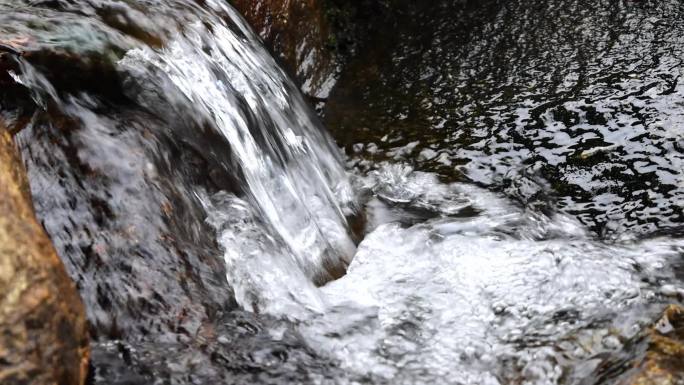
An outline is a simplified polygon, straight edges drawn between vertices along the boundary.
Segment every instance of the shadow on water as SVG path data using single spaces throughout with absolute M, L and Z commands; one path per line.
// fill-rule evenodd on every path
M 572 213 L 602 237 L 611 238 L 635 235 L 682 234 L 684 195 L 684 148 L 682 102 L 684 87 L 681 82 L 684 52 L 684 7 L 680 1 L 550 1 L 535 2 L 521 1 L 441 1 L 408 7 L 406 15 L 368 44 L 368 48 L 349 66 L 327 104 L 326 123 L 348 154 L 371 160 L 395 159 L 407 161 L 424 170 L 434 170 L 448 180 L 468 180 L 504 193 L 525 205 Z

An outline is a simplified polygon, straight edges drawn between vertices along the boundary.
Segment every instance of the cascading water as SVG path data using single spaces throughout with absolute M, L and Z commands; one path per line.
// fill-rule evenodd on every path
M 334 143 L 321 129 L 300 95 L 235 11 L 222 1 L 60 1 L 44 3 L 0 0 L 0 33 L 26 54 L 7 65 L 14 99 L 2 94 L 3 119 L 22 129 L 17 138 L 28 168 L 36 209 L 85 299 L 94 335 L 94 383 L 346 383 L 563 384 L 586 383 L 617 356 L 638 354 L 626 348 L 667 303 L 684 294 L 676 269 L 684 249 L 681 238 L 665 237 L 607 243 L 599 240 L 576 219 L 561 212 L 521 207 L 503 196 L 467 183 L 447 183 L 433 173 L 416 171 L 409 165 L 350 158 L 348 176 Z M 346 220 L 364 207 L 365 238 L 356 249 Z M 411 153 L 413 147 L 394 151 Z
M 356 249 L 347 230 L 346 217 L 354 214 L 353 197 L 337 148 L 321 129 L 300 95 L 238 14 L 224 2 L 210 1 L 202 7 L 182 2 L 176 3 L 184 12 L 180 21 L 172 9 L 158 4 L 169 13 L 158 20 L 147 20 L 126 3 L 117 3 L 123 9 L 121 16 L 142 24 L 170 26 L 182 22 L 178 30 L 167 30 L 161 47 L 141 44 L 127 36 L 124 44 L 115 48 L 127 49 L 121 58 L 112 62 L 122 83 L 125 96 L 148 112 L 167 122 L 177 120 L 183 127 L 176 130 L 209 127 L 217 132 L 229 146 L 230 154 L 217 154 L 221 166 L 239 181 L 240 198 L 222 191 L 211 197 L 202 188 L 193 190 L 211 215 L 213 225 L 221 227 L 213 205 L 234 200 L 242 231 L 253 229 L 264 237 L 263 246 L 249 244 L 250 237 L 237 237 L 231 244 L 225 243 L 228 278 L 241 305 L 252 310 L 256 304 L 247 301 L 248 297 L 271 290 L 282 290 L 274 301 L 280 303 L 289 291 L 301 289 L 301 282 L 323 283 L 341 275 Z M 93 119 L 94 109 L 81 95 L 61 95 L 45 76 L 25 61 L 19 61 L 20 73 L 10 72 L 15 81 L 31 90 L 38 105 L 45 109 L 51 103 L 67 116 L 87 124 Z M 113 6 L 86 2 L 98 13 Z M 256 267 L 246 260 L 260 247 L 267 248 L 252 256 L 258 260 Z M 277 286 L 259 274 L 281 278 Z M 104 38 L 115 32 L 103 28 Z M 19 6 L 14 12 L 18 14 L 23 10 Z M 274 260 L 267 262 L 272 252 Z
M 220 229 L 232 222 L 241 236 L 223 235 L 220 240 L 225 248 L 229 282 L 236 291 L 238 301 L 243 307 L 254 310 L 256 304 L 248 300 L 258 295 L 262 311 L 264 306 L 283 306 L 289 296 L 300 298 L 304 296 L 302 282 L 323 283 L 341 275 L 354 253 L 355 247 L 348 234 L 346 216 L 354 215 L 353 198 L 339 155 L 339 151 L 314 120 L 302 98 L 234 10 L 219 2 L 211 2 L 206 5 L 230 18 L 233 29 L 215 15 L 206 12 L 202 18 L 190 23 L 161 50 L 146 48 L 129 51 L 119 63 L 124 73 L 131 74 L 134 82 L 168 83 L 173 90 L 166 93 L 180 92 L 168 102 L 173 108 L 182 109 L 195 126 L 213 125 L 230 144 L 235 171 L 240 175 L 247 201 L 222 193 L 202 198 L 214 226 Z M 152 105 L 147 94 L 130 95 L 142 105 Z M 230 207 L 228 219 L 218 207 L 222 205 Z M 279 294 L 263 295 L 275 289 Z

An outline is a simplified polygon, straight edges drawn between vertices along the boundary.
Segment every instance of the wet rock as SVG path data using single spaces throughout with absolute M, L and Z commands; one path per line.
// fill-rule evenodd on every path
M 295 384 L 334 383 L 348 375 L 335 361 L 319 355 L 305 343 L 299 334 L 281 321 L 260 318 L 248 313 L 238 312 L 217 320 L 213 336 L 201 336 L 189 347 L 183 344 L 173 343 L 113 341 L 93 344 L 93 361 L 99 363 L 92 373 L 93 385 L 147 385 L 153 383 L 160 383 L 172 385 L 201 384 Z M 285 334 L 275 338 L 270 333 L 273 327 L 282 330 Z
M 319 97 L 326 97 L 331 83 L 337 75 L 336 60 L 334 53 L 326 45 L 332 34 L 330 27 L 325 17 L 324 10 L 319 0 L 296 1 L 288 0 L 263 0 L 259 1 L 245 0 L 235 0 L 234 5 L 245 17 L 281 61 L 289 72 L 298 80 L 307 94 Z
M 628 385 L 672 385 L 684 383 L 684 307 L 672 305 L 667 308 L 662 317 L 648 333 L 648 348 L 642 360 L 635 365 L 636 374 L 630 376 L 623 384 Z
M 0 293 L 0 384 L 83 384 L 85 380 L 89 355 L 86 318 L 82 302 L 45 232 L 35 219 L 23 167 L 7 130 L 0 126 Z
M 237 306 L 228 280 L 224 253 L 217 243 L 215 230 L 206 222 L 207 212 L 201 200 L 220 191 L 244 195 L 229 143 L 207 120 L 195 119 L 198 110 L 178 107 L 188 103 L 170 87 L 165 89 L 167 78 L 147 78 L 144 64 L 128 67 L 115 65 L 126 51 L 150 46 L 124 30 L 120 24 L 135 17 L 135 11 L 126 11 L 121 18 L 98 17 L 107 4 L 76 0 L 67 2 L 42 2 L 8 10 L 0 3 L 0 35 L 5 32 L 10 40 L 27 31 L 37 36 L 27 43 L 21 56 L 9 51 L 7 68 L 14 72 L 7 82 L 14 88 L 0 87 L 0 114 L 16 134 L 16 142 L 25 163 L 36 212 L 82 296 L 87 311 L 93 349 L 91 364 L 94 383 L 151 383 L 161 377 L 170 383 L 185 384 L 200 375 L 205 383 L 236 383 L 224 379 L 232 374 L 258 377 L 259 364 L 249 357 L 261 354 L 265 340 L 279 341 L 265 332 L 249 346 L 239 341 L 221 344 L 220 337 L 237 335 L 231 323 Z M 299 351 L 299 346 L 287 346 L 263 357 L 274 367 L 274 379 L 289 370 L 283 351 Z M 244 102 L 244 110 L 235 113 L 254 123 L 256 118 Z M 46 29 L 21 31 L 27 19 Z M 173 7 L 160 7 L 159 12 L 172 12 L 187 2 L 175 2 Z M 316 363 L 318 358 L 306 353 L 301 360 Z M 4 31 L 16 25 L 19 32 Z M 229 327 L 222 327 L 221 320 L 227 320 Z M 119 356 L 123 365 L 115 364 Z
M 194 190 L 231 189 L 231 181 L 221 172 L 211 173 L 216 168 L 191 144 L 193 140 L 144 112 L 123 104 L 109 110 L 102 106 L 101 116 L 84 115 L 84 120 L 64 116 L 54 112 L 40 112 L 17 136 L 18 145 L 26 163 L 37 216 L 41 219 L 69 273 L 74 279 L 86 305 L 94 340 L 155 338 L 162 340 L 185 341 L 193 339 L 201 325 L 220 313 L 231 310 L 231 290 L 225 279 L 225 266 L 211 229 L 204 222 L 205 213 Z M 223 144 L 215 153 L 229 155 L 229 148 Z M 167 136 L 169 131 L 183 138 Z M 216 138 L 207 133 L 203 138 Z
M 396 0 L 364 0 L 360 1 L 338 0 L 307 0 L 303 1 L 289 0 L 234 0 L 233 5 L 238 9 L 257 32 L 290 74 L 299 82 L 304 92 L 315 100 L 326 98 L 334 85 L 345 63 L 356 53 L 366 40 L 367 36 L 388 22 L 389 16 L 396 12 L 394 8 L 402 1 Z
M 0 78 L 0 116 L 15 136 L 17 146 L 26 165 L 36 215 L 48 233 L 69 274 L 73 278 L 86 306 L 92 339 L 127 338 L 191 339 L 201 324 L 214 315 L 232 309 L 231 290 L 225 280 L 225 267 L 209 226 L 204 224 L 204 210 L 188 186 L 232 190 L 228 174 L 217 169 L 217 158 L 211 166 L 198 148 L 217 154 L 225 164 L 231 149 L 213 133 L 182 132 L 172 138 L 167 133 L 179 131 L 178 124 L 168 124 L 135 106 L 123 91 L 134 89 L 135 85 L 123 82 L 116 63 L 126 51 L 139 46 L 156 44 L 146 31 L 165 37 L 176 18 L 166 7 L 153 17 L 140 17 L 140 10 L 121 4 L 76 2 L 44 2 L 6 10 L 0 3 L 0 34 L 7 49 L 1 50 L 0 72 L 10 79 Z M 25 19 L 41 27 L 29 28 Z M 102 114 L 85 113 L 90 107 Z M 7 75 L 10 69 L 17 81 Z
M 641 385 L 675 385 L 684 383 L 684 308 L 678 305 L 669 305 L 652 325 L 632 338 L 624 342 L 624 346 L 620 351 L 608 356 L 600 355 L 593 357 L 601 362 L 592 373 L 585 373 L 579 383 L 583 385 L 596 384 Z

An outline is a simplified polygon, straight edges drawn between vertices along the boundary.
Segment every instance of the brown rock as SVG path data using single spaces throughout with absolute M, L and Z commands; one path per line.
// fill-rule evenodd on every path
M 684 384 L 684 308 L 670 304 L 660 320 L 648 333 L 648 347 L 644 356 L 635 366 L 635 373 L 630 376 L 622 383 L 626 385 L 669 385 Z
M 0 123 L 0 384 L 67 385 L 85 383 L 89 354 L 86 319 L 83 304 L 44 230 L 36 221 L 29 196 L 25 172 L 14 147 L 10 134 Z
M 261 37 L 265 44 L 280 61 L 286 71 L 295 78 L 304 93 L 316 102 L 323 102 L 329 95 L 343 70 L 366 45 L 372 43 L 372 37 L 381 31 L 396 31 L 399 15 L 405 14 L 417 2 L 408 0 L 233 0 L 232 3 Z M 369 47 L 374 52 L 378 47 Z
M 303 91 L 310 96 L 321 97 L 327 97 L 327 89 L 332 82 L 336 75 L 336 60 L 334 52 L 328 47 L 330 42 L 334 38 L 325 16 L 324 8 L 321 4 L 321 0 L 234 0 L 233 4 L 243 15 L 272 51 L 279 58 L 286 69 L 302 86 Z

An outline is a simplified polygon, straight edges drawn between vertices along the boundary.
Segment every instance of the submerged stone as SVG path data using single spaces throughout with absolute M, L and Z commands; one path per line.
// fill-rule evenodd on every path
M 675 385 L 684 383 L 684 308 L 676 305 L 670 305 L 665 311 L 661 318 L 648 332 L 648 347 L 643 359 L 635 364 L 636 373 L 622 383 L 632 385 Z

